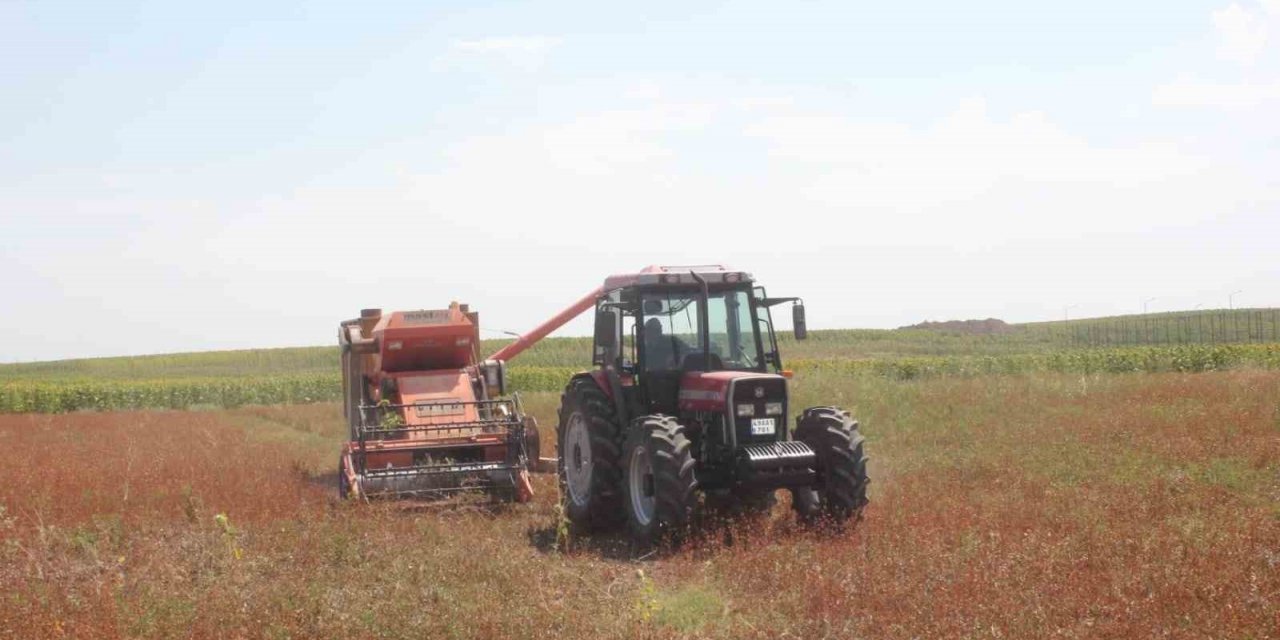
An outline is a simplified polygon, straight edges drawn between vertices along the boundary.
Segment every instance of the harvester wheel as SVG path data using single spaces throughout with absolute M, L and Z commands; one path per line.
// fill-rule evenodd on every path
M 527 466 L 531 471 L 537 468 L 540 457 L 540 435 L 538 431 L 537 422 L 535 418 L 531 415 L 525 417 L 524 428 L 525 447 L 527 458 Z
M 621 437 L 613 404 L 591 378 L 578 378 L 571 381 L 563 395 L 557 432 L 558 448 L 558 474 L 561 498 L 565 514 L 573 526 L 581 531 L 604 530 L 618 526 L 621 515 L 620 463 L 621 451 Z
M 346 466 L 343 457 L 340 457 L 338 467 L 338 495 L 341 500 L 347 500 L 350 496 L 350 488 L 346 470 Z
M 688 525 L 696 502 L 695 461 L 691 454 L 691 444 L 684 432 L 684 427 L 672 417 L 661 415 L 651 415 L 636 419 L 631 428 L 624 449 L 626 460 L 626 472 L 623 484 L 626 496 L 627 515 L 633 539 L 643 544 L 652 543 L 664 536 L 678 537 Z
M 816 407 L 805 410 L 798 419 L 794 438 L 809 445 L 816 453 L 818 465 L 818 480 L 814 487 L 793 489 L 793 506 L 802 520 L 811 521 L 821 516 L 838 523 L 859 519 L 867 501 L 867 487 L 869 480 L 867 473 L 867 457 L 863 451 L 864 438 L 859 432 L 857 423 L 847 411 L 834 407 Z

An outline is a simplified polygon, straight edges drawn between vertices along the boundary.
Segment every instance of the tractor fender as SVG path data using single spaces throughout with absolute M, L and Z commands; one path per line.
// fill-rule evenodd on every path
M 631 417 L 623 395 L 619 376 L 610 368 L 603 368 L 579 373 L 573 376 L 573 380 L 589 378 L 614 404 L 619 424 L 625 427 L 629 422 Z
M 612 386 L 610 385 L 607 373 L 602 369 L 598 369 L 587 372 L 584 372 L 576 375 L 575 378 L 588 377 L 592 379 L 595 383 L 605 394 L 611 400 L 615 400 Z

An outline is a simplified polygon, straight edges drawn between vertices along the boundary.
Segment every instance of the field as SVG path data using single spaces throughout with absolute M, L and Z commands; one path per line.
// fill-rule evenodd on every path
M 343 427 L 337 406 L 320 396 L 309 403 L 224 406 L 213 396 L 179 404 L 194 409 L 0 414 L 0 439 L 10 459 L 0 475 L 0 637 L 443 637 L 456 638 L 735 637 L 1280 637 L 1280 366 L 1275 345 L 1162 346 L 1072 351 L 1039 346 L 1023 337 L 931 336 L 913 332 L 819 332 L 812 341 L 782 348 L 796 366 L 796 406 L 832 403 L 853 409 L 868 436 L 873 484 L 865 521 L 844 531 L 799 528 L 782 502 L 767 519 L 714 525 L 682 548 L 640 553 L 615 536 L 559 539 L 554 478 L 536 475 L 537 498 L 530 505 L 492 506 L 471 499 L 427 506 L 337 501 L 334 474 Z M 333 353 L 315 348 L 0 367 L 6 384 L 75 389 L 183 380 L 250 385 L 291 376 L 323 376 Z M 583 340 L 563 340 L 532 354 L 527 369 L 556 375 L 586 355 Z M 526 379 L 526 401 L 551 443 L 558 395 Z M 1175 364 L 1195 353 L 1199 364 Z
M 796 379 L 801 404 L 826 399 L 857 409 L 873 447 L 873 502 L 862 524 L 847 532 L 798 531 L 782 505 L 768 521 L 739 523 L 679 550 L 637 560 L 619 539 L 580 539 L 556 548 L 555 488 L 549 476 L 538 476 L 536 503 L 503 508 L 463 503 L 414 510 L 391 504 L 351 505 L 334 500 L 332 463 L 342 428 L 332 404 L 231 409 L 0 416 L 0 438 L 14 461 L 0 472 L 4 553 L 0 627 L 19 637 L 336 637 L 584 637 L 617 636 L 875 637 L 1004 636 L 1128 637 L 1151 636 L 1275 637 L 1280 629 L 1280 372 L 1244 370 L 1199 374 L 1001 376 L 897 381 L 884 378 Z M 553 422 L 555 394 L 537 393 L 530 400 L 545 428 Z

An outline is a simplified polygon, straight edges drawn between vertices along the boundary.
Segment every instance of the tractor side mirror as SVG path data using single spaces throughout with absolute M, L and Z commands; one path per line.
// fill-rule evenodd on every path
M 599 311 L 596 316 L 595 331 L 595 339 L 597 348 L 612 351 L 617 348 L 617 314 L 613 311 Z
M 792 305 L 793 327 L 794 336 L 796 340 L 805 340 L 807 337 L 807 327 L 805 317 L 805 309 L 803 303 L 797 303 Z

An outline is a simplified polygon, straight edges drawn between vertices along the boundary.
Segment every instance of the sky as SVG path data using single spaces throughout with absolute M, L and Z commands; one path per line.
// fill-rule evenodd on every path
M 725 263 L 753 273 L 772 294 L 804 298 L 810 328 L 893 327 L 929 320 L 997 317 L 1012 322 L 1227 306 L 1280 305 L 1280 0 L 1148 2 L 650 2 L 627 6 L 590 2 L 74 2 L 0 2 L 0 336 L 0 362 L 335 343 L 337 323 L 364 308 L 440 308 L 457 299 L 480 310 L 485 337 L 529 330 L 614 274 L 653 264 Z M 578 318 L 559 335 L 586 335 L 590 319 Z

